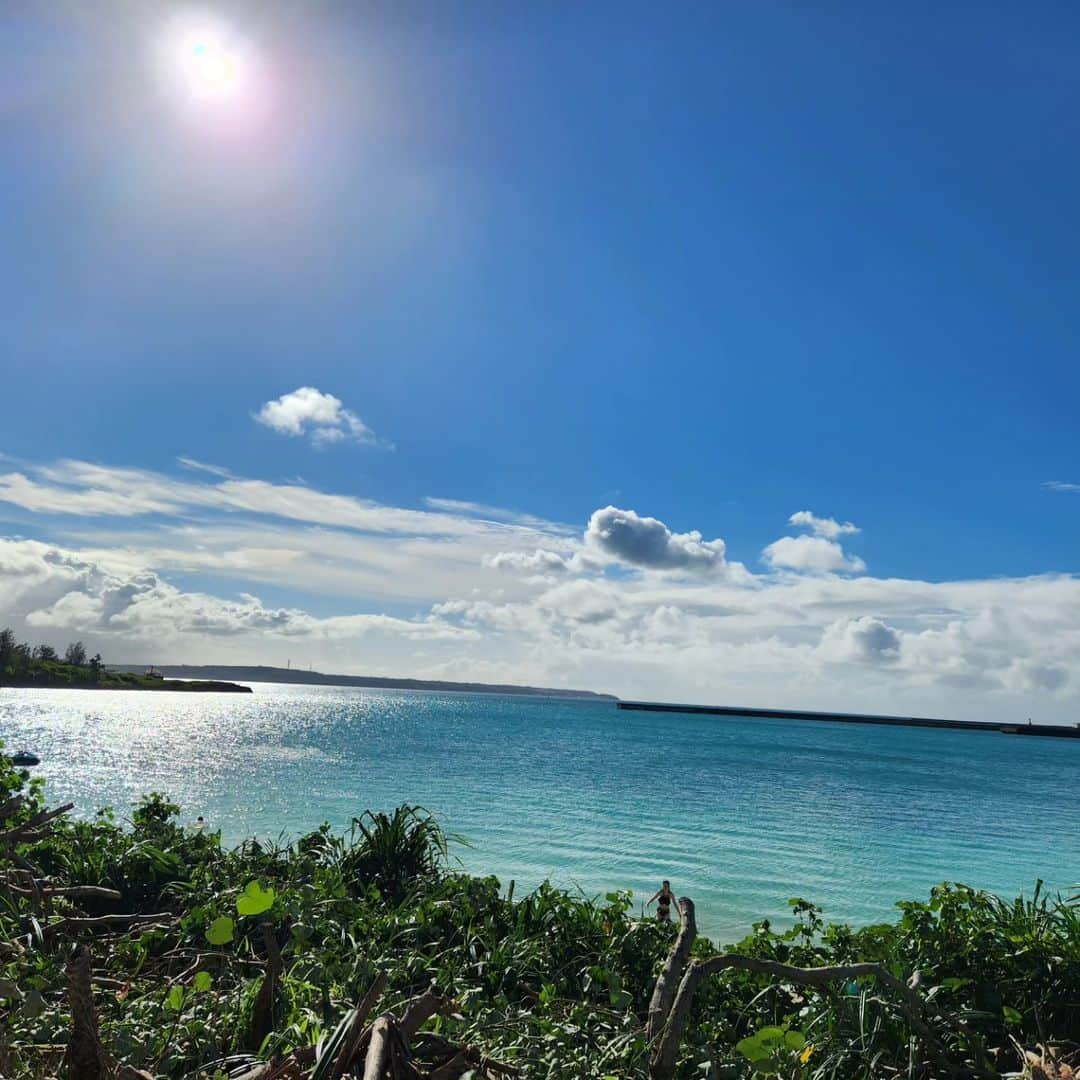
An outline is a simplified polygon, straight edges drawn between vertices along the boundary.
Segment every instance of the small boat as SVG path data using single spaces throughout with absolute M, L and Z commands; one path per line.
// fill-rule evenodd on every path
M 11 759 L 14 765 L 19 766 L 35 766 L 40 764 L 40 758 L 36 755 L 30 752 L 23 750 L 13 754 Z

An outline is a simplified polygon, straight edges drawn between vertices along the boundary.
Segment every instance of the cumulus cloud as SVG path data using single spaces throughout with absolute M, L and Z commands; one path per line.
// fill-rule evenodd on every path
M 808 528 L 817 536 L 832 540 L 836 540 L 842 535 L 859 533 L 860 529 L 851 522 L 841 523 L 832 518 L 821 518 L 806 509 L 792 514 L 789 519 L 789 525 Z
M 826 659 L 841 662 L 851 662 L 877 664 L 894 663 L 899 660 L 902 640 L 900 632 L 879 618 L 864 616 L 838 620 L 825 628 L 818 652 Z
M 256 421 L 285 436 L 298 437 L 309 435 L 313 444 L 318 447 L 345 441 L 372 443 L 376 441 L 373 433 L 354 412 L 345 408 L 341 399 L 312 387 L 301 387 L 274 400 L 266 402 L 255 416 Z
M 586 543 L 615 560 L 636 567 L 654 570 L 708 573 L 725 567 L 725 544 L 722 539 L 704 540 L 700 532 L 674 533 L 657 518 L 639 516 L 635 511 L 610 506 L 593 512 L 585 534 Z
M 866 565 L 862 559 L 847 554 L 837 540 L 840 536 L 858 533 L 860 529 L 850 522 L 841 523 L 833 518 L 822 518 L 807 509 L 792 514 L 789 519 L 789 525 L 808 529 L 810 533 L 794 537 L 784 537 L 766 546 L 762 553 L 763 559 L 770 569 L 813 574 L 847 573 L 858 574 L 866 571 Z
M 860 573 L 866 570 L 866 564 L 860 558 L 847 555 L 839 543 L 820 536 L 803 535 L 796 537 L 783 537 L 767 546 L 763 552 L 764 561 L 773 569 L 810 573 Z

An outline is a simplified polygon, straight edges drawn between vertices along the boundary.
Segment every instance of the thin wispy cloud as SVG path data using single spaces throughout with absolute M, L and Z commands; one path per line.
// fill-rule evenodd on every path
M 223 478 L 230 479 L 234 478 L 234 474 L 229 470 L 223 467 L 202 462 L 187 456 L 178 456 L 176 460 L 182 467 L 191 471 L 201 472 Z
M 1059 481 L 1045 481 L 1042 486 L 1046 489 L 1057 492 L 1066 493 L 1080 493 L 1080 483 Z

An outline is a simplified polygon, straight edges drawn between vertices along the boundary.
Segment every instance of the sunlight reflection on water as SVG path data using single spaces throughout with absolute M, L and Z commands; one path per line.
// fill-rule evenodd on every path
M 143 792 L 158 789 L 182 804 L 189 819 L 204 813 L 228 841 L 307 830 L 327 820 L 340 829 L 364 809 L 389 809 L 406 800 L 426 806 L 473 845 L 455 850 L 465 867 L 531 888 L 545 877 L 592 894 L 630 887 L 639 903 L 667 876 L 677 891 L 694 895 L 704 931 L 730 939 L 761 917 L 786 920 L 788 896 L 805 895 L 833 917 L 861 922 L 890 917 L 893 900 L 922 896 L 938 880 L 957 880 L 1007 893 L 1030 888 L 1038 876 L 1063 889 L 1079 879 L 1080 742 L 1010 738 L 999 734 L 618 712 L 609 704 L 542 699 L 258 685 L 252 695 L 0 690 L 0 739 L 40 754 L 51 800 L 74 799 L 84 815 L 105 804 L 124 809 Z

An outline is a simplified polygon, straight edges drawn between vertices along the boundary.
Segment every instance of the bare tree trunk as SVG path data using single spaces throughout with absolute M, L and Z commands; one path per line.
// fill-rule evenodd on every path
M 681 919 L 680 930 L 666 962 L 657 979 L 648 1009 L 647 1036 L 650 1047 L 654 1045 L 664 1026 L 689 960 L 692 947 L 697 932 L 694 902 L 688 897 L 682 897 L 677 901 Z

